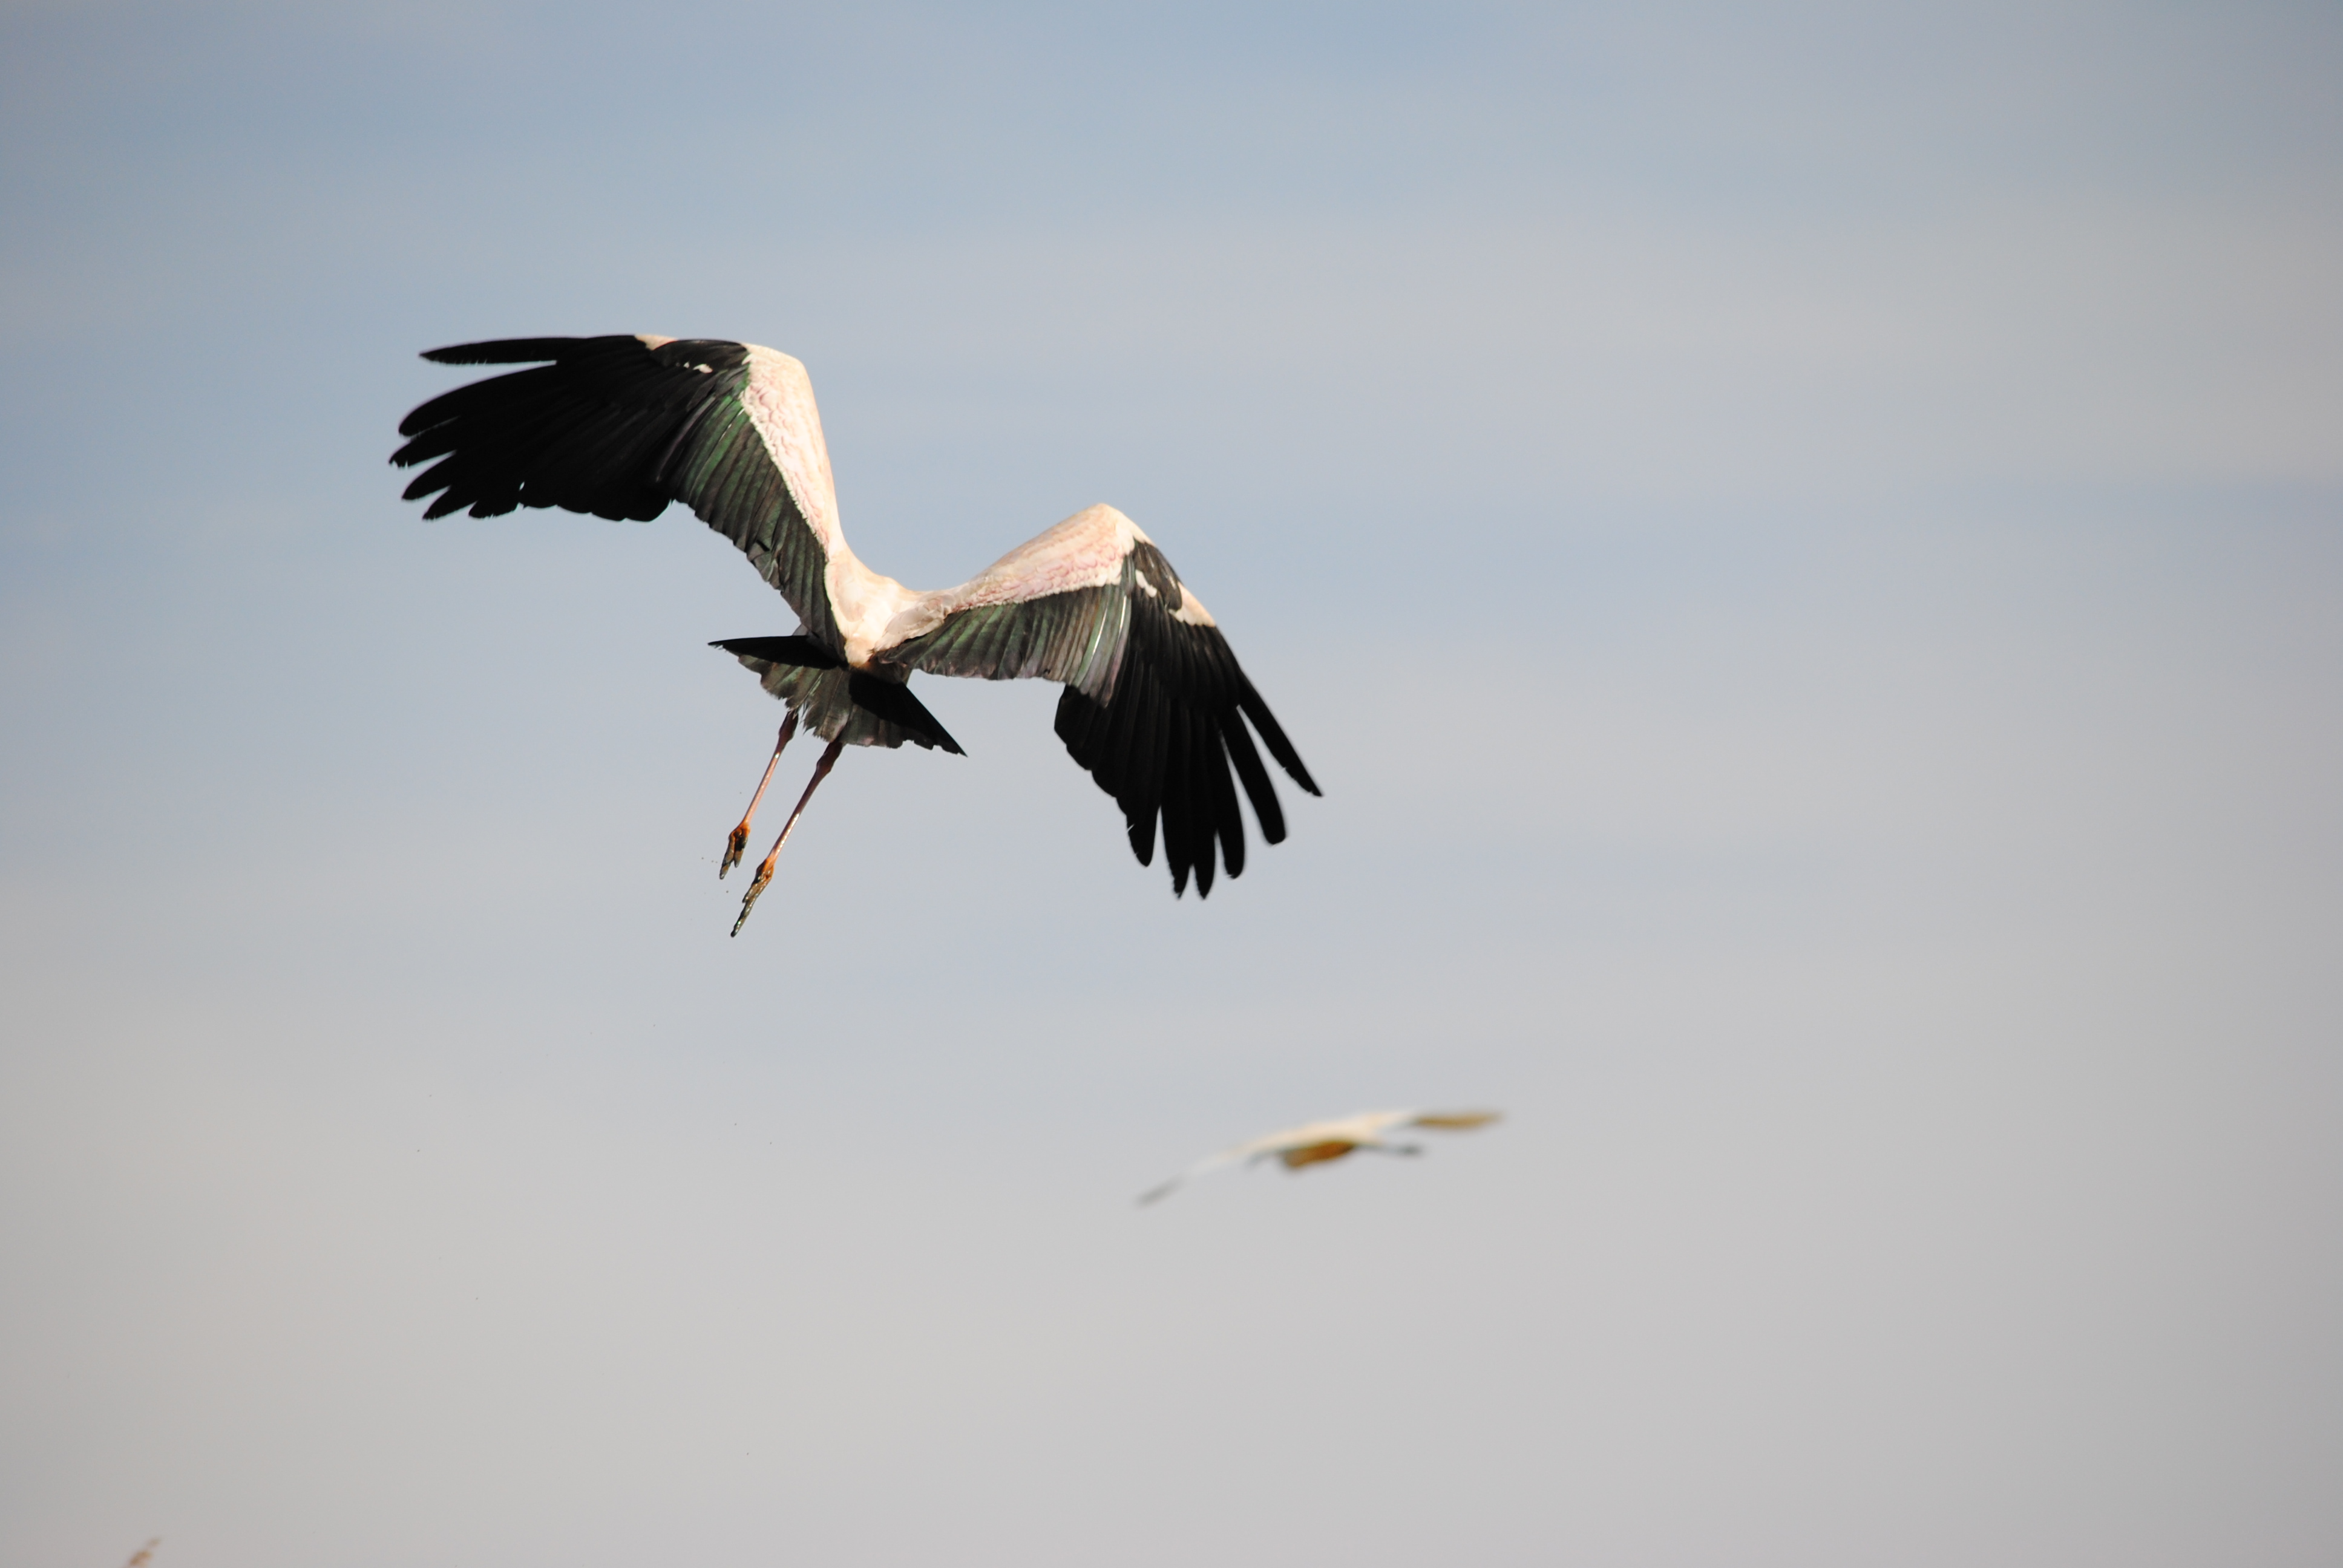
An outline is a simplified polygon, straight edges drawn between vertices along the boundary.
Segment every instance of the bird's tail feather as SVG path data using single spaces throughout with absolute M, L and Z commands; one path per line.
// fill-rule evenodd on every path
M 908 743 L 964 755 L 962 749 L 903 682 L 852 669 L 813 639 L 800 636 L 727 639 L 710 645 L 732 653 L 743 666 L 759 675 L 766 691 L 787 703 L 804 726 L 823 739 L 892 749 Z

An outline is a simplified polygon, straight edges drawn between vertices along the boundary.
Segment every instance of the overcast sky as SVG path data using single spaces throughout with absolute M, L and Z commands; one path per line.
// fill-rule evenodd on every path
M 109 1568 L 159 1534 L 156 1568 L 1424 1564 L 1695 1568 L 2310 1568 L 2343 1549 L 2343 15 L 2331 5 L 831 7 L 255 4 L 0 5 L 0 1563 Z M 859 553 L 916 587 L 945 586 L 1091 501 L 1130 512 L 1204 598 L 1325 789 L 1238 880 L 1178 902 L 1051 733 L 1051 688 L 922 680 L 969 756 L 854 751 L 823 789 L 745 932 L 713 870 L 780 712 L 709 638 L 793 629 L 785 605 L 680 509 L 647 527 L 545 513 L 423 524 L 386 461 L 405 410 L 464 377 L 416 352 L 478 337 L 637 331 L 748 338 L 807 362 Z M 1296 1121 L 1402 1104 L 1502 1107 L 1508 1120 L 1422 1158 L 1222 1176 L 1141 1211 L 1132 1196 L 1213 1148 Z

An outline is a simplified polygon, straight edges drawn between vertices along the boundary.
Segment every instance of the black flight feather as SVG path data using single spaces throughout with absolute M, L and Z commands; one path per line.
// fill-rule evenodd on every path
M 391 458 L 400 467 L 431 465 L 406 487 L 407 499 L 429 499 L 427 519 L 460 512 L 484 518 L 527 508 L 554 507 L 615 519 L 647 521 L 679 499 L 748 555 L 761 575 L 788 598 L 808 634 L 836 648 L 837 631 L 822 578 L 827 558 L 785 477 L 754 428 L 740 398 L 752 373 L 747 345 L 685 338 L 653 347 L 636 337 L 612 336 L 588 338 L 531 338 L 450 346 L 424 356 L 437 363 L 531 366 L 452 389 L 417 407 L 399 426 L 406 442 Z
M 1287 830 L 1277 792 L 1245 723 L 1249 717 L 1273 758 L 1309 793 L 1320 792 L 1290 742 L 1250 683 L 1217 626 L 1178 618 L 1185 598 L 1176 570 L 1152 544 L 1134 539 L 1115 582 L 957 610 L 927 632 L 880 652 L 886 663 L 947 675 L 1010 678 L 1036 676 L 1065 681 L 1054 725 L 1070 755 L 1121 808 L 1134 858 L 1151 865 L 1159 834 L 1176 894 L 1193 881 L 1200 896 L 1208 895 L 1219 871 L 1241 876 L 1247 859 L 1239 782 L 1268 844 L 1283 841 Z

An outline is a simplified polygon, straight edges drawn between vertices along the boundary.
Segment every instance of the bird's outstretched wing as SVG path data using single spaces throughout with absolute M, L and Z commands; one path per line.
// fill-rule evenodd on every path
M 1190 1181 L 1240 1162 L 1250 1157 L 1253 1151 L 1249 1145 L 1217 1152 L 1181 1173 L 1141 1194 L 1137 1201 L 1141 1206 L 1156 1202 Z
M 1244 833 L 1232 765 L 1268 843 L 1286 837 L 1281 803 L 1251 731 L 1304 791 L 1321 792 L 1210 615 L 1145 534 L 1115 508 L 1097 505 L 1051 528 L 959 588 L 926 596 L 897 618 L 873 658 L 909 669 L 995 679 L 1037 678 L 1063 682 L 1055 729 L 1071 756 L 1121 808 L 1131 849 L 1141 865 L 1151 863 L 1159 822 L 1175 895 L 1193 878 L 1200 898 L 1210 894 L 1217 859 L 1234 878 L 1245 864 Z
M 796 612 L 807 634 L 834 651 L 841 646 L 826 583 L 827 568 L 844 549 L 829 459 L 809 382 L 799 361 L 761 347 L 727 341 L 615 336 L 482 342 L 432 350 L 422 357 L 442 364 L 534 364 L 454 389 L 417 407 L 399 426 L 407 440 L 390 459 L 402 467 L 431 463 L 404 491 L 407 500 L 437 495 L 425 517 L 502 515 L 520 507 L 558 507 L 614 519 L 649 520 L 677 499 L 738 546 Z

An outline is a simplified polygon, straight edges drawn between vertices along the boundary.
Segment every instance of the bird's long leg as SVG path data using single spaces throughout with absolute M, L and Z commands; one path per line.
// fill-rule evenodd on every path
M 798 724 L 798 714 L 792 710 L 785 719 L 765 772 L 740 822 L 730 833 L 719 872 L 720 880 L 740 861 L 747 848 L 752 819 L 773 775 L 780 755 L 795 733 Z
M 812 777 L 766 859 L 760 865 L 747 892 L 731 934 L 736 937 L 748 917 L 756 900 L 771 879 L 778 857 L 816 789 L 835 764 L 846 743 L 843 735 L 831 741 L 818 762 Z

